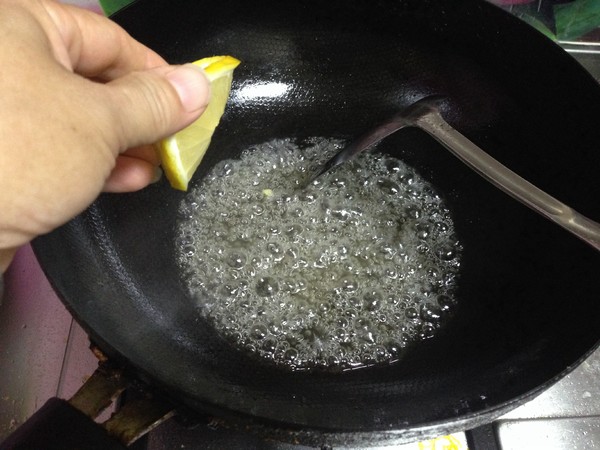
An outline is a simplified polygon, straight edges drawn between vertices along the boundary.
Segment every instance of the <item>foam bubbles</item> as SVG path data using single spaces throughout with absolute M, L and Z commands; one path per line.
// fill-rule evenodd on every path
M 332 156 L 341 146 L 341 142 L 316 138 L 298 145 L 290 140 L 272 141 L 246 150 L 239 159 L 220 162 L 198 187 L 192 190 L 180 206 L 180 218 L 176 241 L 191 297 L 197 300 L 200 312 L 235 346 L 281 366 L 297 370 L 321 369 L 344 370 L 397 361 L 408 344 L 434 336 L 456 305 L 455 292 L 461 250 L 449 212 L 434 188 L 403 162 L 387 156 L 366 153 L 317 180 L 305 189 L 297 189 L 320 162 Z

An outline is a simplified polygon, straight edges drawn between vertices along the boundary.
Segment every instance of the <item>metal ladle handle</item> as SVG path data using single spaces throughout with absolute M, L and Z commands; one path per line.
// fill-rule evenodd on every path
M 600 224 L 584 216 L 532 184 L 493 158 L 446 122 L 435 107 L 430 107 L 413 116 L 410 122 L 430 135 L 468 166 L 487 180 L 506 193 L 584 241 L 600 252 Z

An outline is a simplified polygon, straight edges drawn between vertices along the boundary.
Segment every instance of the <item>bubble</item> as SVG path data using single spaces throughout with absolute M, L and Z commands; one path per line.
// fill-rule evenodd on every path
M 264 340 L 261 346 L 262 350 L 267 353 L 270 354 L 276 353 L 275 352 L 277 348 L 277 342 L 275 339 L 269 338 Z
M 358 282 L 355 280 L 347 278 L 342 279 L 342 290 L 347 293 L 353 293 L 357 291 L 358 289 Z
M 268 324 L 268 329 L 271 334 L 275 336 L 278 336 L 282 334 L 282 331 L 283 323 L 273 321 Z
M 364 300 L 364 306 L 366 310 L 371 311 L 376 311 L 380 309 L 382 305 L 381 304 L 382 300 L 381 295 L 377 292 L 370 292 L 365 295 Z
M 440 307 L 434 304 L 430 303 L 425 303 L 421 308 L 420 316 L 422 320 L 430 322 L 436 322 L 440 320 L 442 315 L 442 311 Z
M 435 332 L 435 328 L 433 324 L 426 322 L 424 322 L 421 327 L 419 333 L 419 337 L 422 339 L 428 339 L 434 336 Z
M 259 325 L 254 325 L 251 331 L 251 336 L 255 339 L 261 340 L 265 338 L 268 334 L 268 330 L 266 326 L 261 324 L 257 324 Z
M 256 285 L 256 292 L 259 296 L 264 297 L 271 297 L 278 292 L 278 285 L 277 281 L 270 277 L 265 277 L 259 279 Z
M 333 334 L 333 338 L 340 341 L 344 341 L 348 336 L 348 334 L 346 330 L 342 328 L 339 328 L 335 330 Z
M 448 244 L 438 249 L 437 253 L 438 255 L 442 260 L 449 261 L 455 258 L 456 254 L 456 251 L 454 247 Z
M 240 159 L 218 162 L 201 183 L 189 190 L 178 211 L 175 243 L 180 255 L 180 266 L 192 300 L 220 334 L 239 349 L 291 370 L 345 370 L 398 361 L 404 348 L 434 336 L 450 316 L 457 304 L 455 295 L 461 252 L 449 212 L 433 186 L 423 180 L 412 168 L 395 158 L 366 152 L 305 189 L 299 189 L 319 162 L 323 162 L 342 147 L 342 142 L 312 137 L 298 146 L 293 140 L 274 140 L 245 150 Z M 266 197 L 265 189 L 278 194 Z
M 318 198 L 317 194 L 310 192 L 302 192 L 299 196 L 300 201 L 304 202 L 308 204 L 313 204 L 316 200 Z
M 233 286 L 232 284 L 224 284 L 221 289 L 221 292 L 226 296 L 235 296 L 238 291 L 238 290 L 237 286 Z
M 349 323 L 347 319 L 344 317 L 338 317 L 336 320 L 337 325 L 343 328 L 347 327 Z
M 293 268 L 305 268 L 309 265 L 307 260 L 303 258 L 299 257 L 298 257 L 294 264 Z
M 335 355 L 331 355 L 327 357 L 326 364 L 329 366 L 335 367 L 340 365 L 342 364 L 342 360 L 337 356 Z
M 397 342 L 393 341 L 389 341 L 386 345 L 386 349 L 392 356 L 397 355 L 399 354 L 402 348 L 402 345 Z
M 348 300 L 348 305 L 356 309 L 361 309 L 363 304 L 362 300 L 358 297 L 350 297 Z
M 267 250 L 274 256 L 275 260 L 276 261 L 281 260 L 283 257 L 283 250 L 280 244 L 276 242 L 271 242 L 267 244 Z
M 332 211 L 332 216 L 338 220 L 339 221 L 344 222 L 348 220 L 351 216 L 350 212 L 344 209 L 337 209 Z
M 405 309 L 405 316 L 409 319 L 415 319 L 419 317 L 419 315 L 416 309 L 412 307 Z
M 257 256 L 252 256 L 250 263 L 252 266 L 253 267 L 259 269 L 263 267 L 263 260 L 261 257 Z
M 330 310 L 332 306 L 330 302 L 320 302 L 317 307 L 317 311 L 321 313 L 326 313 Z
M 407 185 L 411 185 L 415 182 L 415 178 L 413 174 L 411 173 L 403 173 L 400 177 L 401 184 L 402 183 Z
M 437 299 L 438 304 L 440 308 L 444 311 L 448 310 L 454 306 L 456 302 L 453 298 L 446 295 L 440 295 Z
M 448 224 L 444 222 L 438 221 L 439 222 L 435 222 L 434 226 L 437 231 L 443 233 L 447 232 L 449 230 L 449 226 Z
M 366 329 L 361 330 L 358 334 L 360 338 L 363 342 L 368 344 L 368 345 L 376 343 L 376 339 L 374 334 L 372 330 L 368 328 L 364 328 Z
M 391 279 L 396 279 L 398 276 L 398 274 L 396 270 L 388 268 L 385 271 L 386 278 L 387 277 Z
M 399 193 L 400 191 L 400 187 L 394 182 L 388 179 L 381 179 L 377 182 L 379 189 L 380 187 L 381 191 L 389 195 L 395 195 Z
M 347 181 L 343 178 L 337 178 L 333 180 L 332 185 L 334 187 L 340 189 L 345 188 L 347 184 Z
M 416 236 L 420 239 L 424 240 L 428 237 L 430 232 L 430 228 L 429 224 L 420 222 L 416 224 L 415 228 Z
M 228 254 L 226 261 L 229 266 L 235 269 L 239 269 L 243 268 L 246 263 L 247 258 L 245 257 L 247 256 L 242 253 L 237 252 L 233 252 Z
M 410 205 L 405 208 L 404 213 L 408 218 L 415 219 L 419 219 L 422 215 L 422 211 L 418 208 L 414 206 Z
M 394 173 L 400 172 L 402 168 L 401 163 L 400 165 L 399 160 L 393 158 L 389 158 L 385 160 L 385 167 L 387 171 Z
M 357 316 L 358 315 L 357 310 L 352 308 L 349 308 L 343 311 L 343 315 L 344 315 L 349 318 L 353 318 Z
M 362 316 L 360 316 L 355 319 L 354 320 L 354 325 L 355 325 L 357 329 L 364 329 L 364 330 L 368 329 L 371 325 L 371 321 L 368 317 Z
M 429 253 L 430 249 L 427 243 L 420 243 L 416 248 L 417 252 L 422 253 L 420 254 L 425 254 Z
M 297 224 L 292 224 L 287 227 L 286 231 L 286 235 L 291 238 L 293 238 L 299 235 L 303 232 L 303 228 L 301 225 Z
M 189 235 L 183 235 L 177 239 L 177 244 L 182 247 L 189 245 L 194 246 L 192 245 L 196 242 L 193 236 Z
M 284 354 L 285 361 L 286 360 L 290 362 L 294 362 L 298 357 L 298 352 L 295 348 L 291 348 L 287 350 L 286 350 Z
M 295 247 L 290 247 L 285 250 L 285 255 L 288 259 L 292 259 L 293 260 L 297 258 L 299 254 L 299 249 Z
M 187 257 L 191 257 L 195 255 L 196 249 L 193 245 L 185 245 L 182 249 L 182 253 Z

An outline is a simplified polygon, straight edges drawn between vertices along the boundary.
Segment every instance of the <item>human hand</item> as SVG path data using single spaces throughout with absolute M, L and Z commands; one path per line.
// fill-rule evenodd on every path
M 50 0 L 0 0 L 0 122 L 0 273 L 6 269 L 15 250 L 36 236 L 46 233 L 63 224 L 85 209 L 101 191 L 118 192 L 133 191 L 144 187 L 156 178 L 158 161 L 150 144 L 183 128 L 200 115 L 208 103 L 209 85 L 201 70 L 191 65 L 170 66 L 156 53 L 134 40 L 122 29 L 108 19 L 94 13 Z

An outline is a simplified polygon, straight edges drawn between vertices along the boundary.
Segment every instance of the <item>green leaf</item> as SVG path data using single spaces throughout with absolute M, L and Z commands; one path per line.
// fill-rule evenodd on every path
M 566 4 L 556 5 L 554 10 L 557 34 L 557 37 L 562 40 L 570 40 L 575 39 L 599 27 L 600 27 L 600 2 L 597 0 L 578 0 L 574 2 Z
M 100 5 L 107 16 L 109 16 L 126 6 L 135 0 L 99 0 Z

